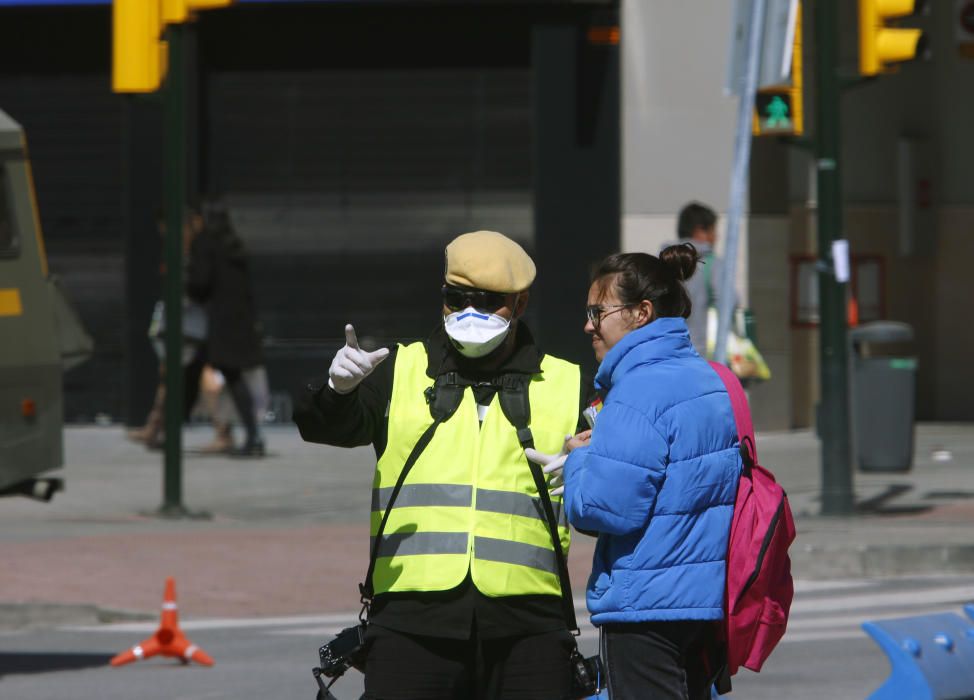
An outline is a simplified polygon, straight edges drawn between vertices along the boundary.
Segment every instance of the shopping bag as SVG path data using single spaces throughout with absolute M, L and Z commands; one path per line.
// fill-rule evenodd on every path
M 744 310 L 739 308 L 735 312 L 735 319 L 728 333 L 726 353 L 727 363 L 733 373 L 740 379 L 748 379 L 767 380 L 771 378 L 770 369 L 760 352 L 752 340 L 743 333 L 744 319 Z M 718 321 L 718 313 L 716 307 L 709 307 L 707 318 L 707 360 L 712 359 L 715 351 Z

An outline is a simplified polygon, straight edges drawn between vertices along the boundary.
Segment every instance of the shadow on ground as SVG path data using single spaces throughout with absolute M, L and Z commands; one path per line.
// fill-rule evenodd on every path
M 21 652 L 0 652 L 0 677 L 10 675 L 44 673 L 57 671 L 76 670 L 108 665 L 113 655 L 109 654 L 85 653 Z
M 912 503 L 906 504 L 900 504 L 892 503 L 896 498 L 909 492 L 913 489 L 912 484 L 890 484 L 886 490 L 870 498 L 855 503 L 855 511 L 860 514 L 885 515 L 909 515 L 927 512 L 933 509 L 934 505 Z

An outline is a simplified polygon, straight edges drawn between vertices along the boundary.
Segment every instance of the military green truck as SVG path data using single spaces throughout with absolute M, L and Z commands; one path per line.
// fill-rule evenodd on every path
M 49 274 L 24 133 L 21 126 L 0 109 L 0 495 L 21 495 L 46 501 L 63 488 L 63 479 L 47 474 L 63 466 L 63 419 L 62 372 L 88 358 L 93 345 L 80 320 L 67 303 L 55 277 Z

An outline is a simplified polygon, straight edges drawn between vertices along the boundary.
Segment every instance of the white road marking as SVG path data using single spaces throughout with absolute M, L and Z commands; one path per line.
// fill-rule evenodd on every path
M 910 581 L 910 589 L 876 591 L 867 590 L 889 583 L 881 580 L 837 580 L 832 581 L 796 582 L 797 595 L 793 604 L 787 632 L 782 643 L 867 638 L 860 626 L 863 621 L 952 612 L 967 620 L 960 603 L 974 600 L 974 584 L 937 586 L 934 580 L 928 586 L 917 587 L 917 581 Z M 199 631 L 245 629 L 264 630 L 263 634 L 307 637 L 322 643 L 358 620 L 358 613 L 350 611 L 344 613 L 248 618 L 216 618 L 184 621 L 181 625 L 186 632 Z M 157 629 L 158 621 L 148 622 L 63 627 L 69 631 L 116 633 L 151 633 Z M 598 640 L 598 629 L 591 625 L 583 597 L 574 600 L 581 631 L 580 640 Z M 806 596 L 802 594 L 835 591 L 836 595 Z M 945 582 L 954 585 L 965 579 L 954 579 Z M 840 594 L 851 590 L 857 591 L 847 595 Z

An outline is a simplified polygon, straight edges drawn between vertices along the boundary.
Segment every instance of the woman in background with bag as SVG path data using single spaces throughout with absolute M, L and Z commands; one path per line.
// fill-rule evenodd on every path
M 206 341 L 206 360 L 221 373 L 246 432 L 245 443 L 231 452 L 236 456 L 260 457 L 265 454 L 264 442 L 259 432 L 254 400 L 244 378 L 244 371 L 263 365 L 260 339 L 246 253 L 243 242 L 234 230 L 226 207 L 218 200 L 207 200 L 191 209 L 189 225 L 195 232 L 190 247 L 186 286 L 189 297 L 205 307 L 208 320 L 208 329 Z
M 188 420 L 200 392 L 201 375 L 206 361 L 204 345 L 207 335 L 207 318 L 205 308 L 184 296 L 182 314 L 182 351 L 181 364 L 183 368 L 183 421 Z M 148 337 L 159 362 L 159 379 L 152 407 L 142 427 L 128 431 L 127 435 L 132 441 L 144 443 L 149 449 L 160 449 L 164 443 L 163 433 L 165 405 L 165 303 L 160 299 L 154 306 L 148 330 Z M 188 224 L 183 230 L 183 255 L 188 254 L 194 232 Z M 160 238 L 166 235 L 165 221 L 161 215 L 156 218 Z M 221 427 L 216 425 L 217 435 L 211 447 L 217 446 L 220 441 Z M 165 263 L 160 268 L 161 277 L 165 277 Z M 219 451 L 214 448 L 205 451 Z

